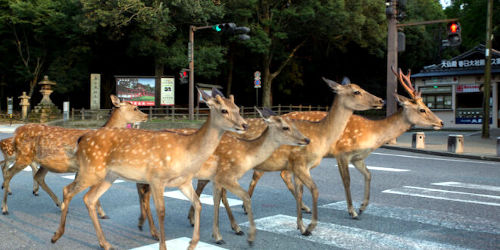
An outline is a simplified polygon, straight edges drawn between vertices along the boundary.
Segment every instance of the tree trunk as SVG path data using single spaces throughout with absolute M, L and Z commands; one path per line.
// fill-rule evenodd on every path
M 263 66 L 262 83 L 263 90 L 262 91 L 262 106 L 270 108 L 272 105 L 272 88 L 271 90 L 272 79 L 270 71 L 270 62 L 266 55 L 266 57 L 264 60 Z
M 230 46 L 229 52 L 228 65 L 228 74 L 227 83 L 226 96 L 228 96 L 231 94 L 232 90 L 233 71 L 234 67 L 234 53 L 232 52 L 232 48 L 235 46 Z
M 161 99 L 161 77 L 163 76 L 164 70 L 164 64 L 159 62 L 159 60 L 155 59 L 155 107 L 160 107 Z

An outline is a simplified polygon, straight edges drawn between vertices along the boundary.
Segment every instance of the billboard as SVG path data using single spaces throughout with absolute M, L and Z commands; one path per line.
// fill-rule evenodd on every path
M 163 77 L 165 78 L 161 78 L 161 92 L 160 97 L 161 95 L 161 100 L 160 104 L 163 105 L 167 105 L 172 106 L 170 105 L 175 105 L 175 81 L 173 77 Z
M 123 101 L 127 101 L 134 105 L 139 106 L 155 106 L 155 77 L 125 77 L 116 77 L 117 89 L 117 96 L 123 100 Z

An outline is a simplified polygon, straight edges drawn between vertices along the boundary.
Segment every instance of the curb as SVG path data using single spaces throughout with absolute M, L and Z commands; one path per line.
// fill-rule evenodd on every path
M 461 158 L 490 161 L 495 161 L 500 162 L 500 157 L 490 156 L 480 155 L 460 154 L 448 152 L 438 151 L 419 149 L 404 147 L 397 146 L 383 145 L 381 148 L 404 151 L 419 153 L 441 156 L 443 156 Z

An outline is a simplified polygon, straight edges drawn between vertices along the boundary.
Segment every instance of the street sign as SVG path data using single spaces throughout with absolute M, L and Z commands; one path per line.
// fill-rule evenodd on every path
M 7 97 L 8 114 L 8 116 L 9 114 L 11 118 L 13 114 L 13 97 Z
M 261 75 L 260 71 L 256 71 L 254 74 L 254 88 L 261 88 L 261 79 L 260 77 Z

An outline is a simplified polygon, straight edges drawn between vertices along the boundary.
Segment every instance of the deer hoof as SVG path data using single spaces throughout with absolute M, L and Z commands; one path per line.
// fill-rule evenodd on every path
M 306 236 L 310 236 L 313 234 L 309 231 L 307 230 L 303 233 L 302 234 L 302 235 Z
M 100 219 L 109 219 L 109 216 L 105 215 L 100 217 L 102 218 Z
M 2 212 L 3 215 L 8 215 L 10 213 L 7 211 Z
M 249 246 L 252 247 L 254 243 L 253 241 L 248 241 Z
M 240 236 L 245 234 L 244 233 L 243 231 L 237 231 L 239 232 L 235 232 L 235 234 Z
M 33 195 L 35 196 L 39 196 L 39 194 L 37 192 L 33 191 Z
M 12 192 L 8 192 L 8 195 L 12 195 Z
M 152 235 L 152 237 L 154 240 L 159 241 L 159 237 L 156 235 Z
M 143 231 L 143 227 L 144 226 L 140 225 L 138 227 L 140 231 Z
M 215 244 L 221 245 L 225 244 L 225 241 L 223 240 L 219 240 L 215 242 L 217 243 Z

